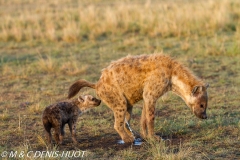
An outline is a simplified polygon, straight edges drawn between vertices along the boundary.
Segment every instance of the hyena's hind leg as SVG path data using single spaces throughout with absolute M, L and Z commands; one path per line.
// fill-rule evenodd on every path
M 98 84 L 101 84 L 101 87 L 98 87 L 96 88 L 97 94 L 104 103 L 107 104 L 108 107 L 111 108 L 114 113 L 114 117 L 115 121 L 114 124 L 114 128 L 118 133 L 122 139 L 125 143 L 134 142 L 134 136 L 128 134 L 125 128 L 125 117 L 127 110 L 127 101 L 125 97 L 119 89 L 119 88 L 115 86 L 115 85 L 111 80 L 109 83 L 105 83 L 102 78 L 98 82 Z M 130 116 L 127 118 L 130 119 Z
M 63 139 L 63 135 L 64 137 L 62 130 L 63 132 L 63 127 L 65 126 L 60 123 L 56 124 L 55 123 L 54 129 L 55 131 L 54 136 L 57 144 L 62 144 Z
M 122 139 L 125 143 L 133 142 L 134 141 L 134 137 L 131 133 L 130 136 L 125 129 L 124 127 L 125 125 L 125 116 L 126 108 L 123 108 L 125 109 L 121 112 L 118 111 L 114 109 L 113 109 L 115 121 L 114 125 L 114 129 L 118 132 Z M 120 106 L 116 106 L 121 108 L 121 110 L 123 106 L 120 107 Z
M 115 121 L 114 124 L 114 128 L 118 133 L 122 139 L 125 143 L 133 142 L 134 140 L 134 136 L 131 134 L 127 133 L 126 129 L 125 128 L 125 117 L 127 110 L 127 102 L 124 96 L 119 95 L 117 92 L 113 92 L 114 89 L 112 89 L 112 91 L 110 93 L 108 92 L 104 94 L 98 94 L 101 99 L 111 108 L 114 113 L 114 117 Z M 128 118 L 129 119 L 130 115 Z
M 142 138 L 145 139 L 147 138 L 147 126 L 146 117 L 146 113 L 144 105 L 143 105 L 141 117 L 141 123 L 140 121 L 141 129 L 140 130 Z
M 52 143 L 52 139 L 51 130 L 52 126 L 50 122 L 47 120 L 43 119 L 43 123 L 45 130 L 47 138 L 48 143 L 51 144 Z
M 127 106 L 127 110 L 125 114 L 125 123 L 124 128 L 128 135 L 130 136 L 134 136 L 134 134 L 132 128 L 130 127 L 130 123 L 132 112 L 133 105 L 132 107 L 132 105 L 128 103 Z

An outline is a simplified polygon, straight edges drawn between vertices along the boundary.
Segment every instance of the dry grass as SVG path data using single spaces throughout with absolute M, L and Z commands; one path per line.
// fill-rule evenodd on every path
M 7 121 L 10 117 L 8 110 L 7 109 L 3 111 L 0 115 L 0 119 L 3 121 Z
M 50 56 L 48 56 L 45 58 L 43 58 L 40 54 L 38 58 L 37 67 L 41 68 L 38 70 L 42 70 L 44 72 L 48 73 L 52 73 L 56 72 L 56 66 L 57 68 L 56 64 Z
M 124 2 L 112 2 L 110 5 L 84 1 L 77 1 L 74 3 L 68 0 L 54 1 L 33 1 L 29 0 L 21 1 L 15 0 L 13 5 L 8 1 L 1 1 L 1 13 L 0 40 L 5 41 L 13 40 L 18 42 L 23 41 L 30 41 L 34 40 L 43 41 L 54 41 L 77 42 L 84 40 L 95 40 L 102 37 L 123 35 L 129 33 L 141 34 L 150 37 L 160 36 L 165 37 L 179 37 L 193 35 L 210 35 L 219 30 L 224 29 L 228 29 L 237 30 L 237 36 L 240 28 L 239 17 L 240 13 L 239 8 L 240 4 L 238 1 L 220 0 L 187 2 L 186 0 L 176 1 L 160 1 Z M 182 47 L 186 49 L 187 45 Z M 3 9 L 5 7 L 8 9 Z
M 179 160 L 186 159 L 190 157 L 194 151 L 189 147 L 184 147 L 180 144 L 177 148 L 169 147 L 169 145 L 165 145 L 171 141 L 165 140 L 167 141 L 161 141 L 159 142 L 151 140 L 150 142 L 149 140 L 147 144 L 145 144 L 146 149 L 153 157 L 153 159 L 162 160 Z

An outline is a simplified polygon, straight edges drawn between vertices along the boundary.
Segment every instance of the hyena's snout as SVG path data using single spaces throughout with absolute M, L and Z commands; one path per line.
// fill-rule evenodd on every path
M 200 112 L 194 111 L 194 113 L 198 118 L 203 119 L 207 119 L 206 109 L 204 112 Z
M 201 119 L 207 119 L 207 114 L 205 113 L 206 114 L 202 114 Z
M 98 98 L 93 98 L 93 100 L 96 106 L 99 106 L 101 104 L 101 100 L 97 99 Z
M 101 103 L 101 100 L 98 100 L 97 105 L 98 107 Z

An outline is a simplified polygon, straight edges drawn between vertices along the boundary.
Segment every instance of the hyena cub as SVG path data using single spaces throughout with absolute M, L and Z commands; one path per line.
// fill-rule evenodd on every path
M 51 128 L 54 128 L 55 131 L 54 136 L 57 144 L 62 144 L 62 142 L 64 134 L 64 127 L 66 123 L 68 124 L 72 137 L 72 139 L 75 144 L 77 143 L 76 136 L 76 125 L 78 116 L 88 110 L 96 106 L 99 106 L 101 102 L 102 101 L 90 95 L 83 95 L 85 96 L 80 96 L 76 99 L 74 99 L 71 101 L 65 101 L 50 105 L 50 106 L 46 107 L 43 113 L 42 118 L 43 124 L 47 134 L 47 138 L 49 143 L 52 143 Z

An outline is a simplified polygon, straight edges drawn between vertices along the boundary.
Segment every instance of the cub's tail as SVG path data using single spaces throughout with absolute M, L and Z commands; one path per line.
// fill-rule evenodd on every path
M 91 83 L 85 80 L 79 80 L 77 81 L 71 85 L 69 89 L 68 96 L 69 99 L 75 96 L 81 89 L 81 88 L 85 87 L 89 87 L 95 89 L 96 85 L 93 83 Z

